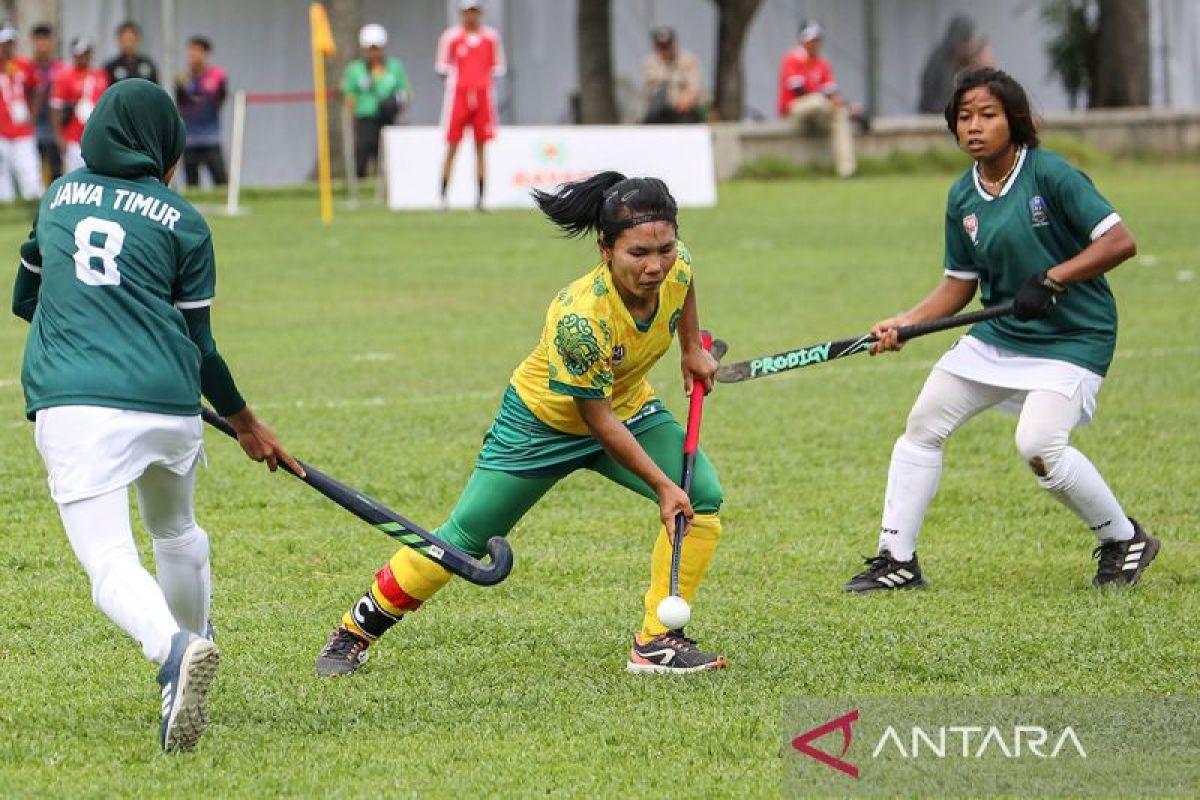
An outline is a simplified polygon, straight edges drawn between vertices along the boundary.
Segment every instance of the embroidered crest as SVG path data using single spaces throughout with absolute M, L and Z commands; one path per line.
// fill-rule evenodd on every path
M 589 321 L 574 314 L 567 314 L 561 318 L 557 324 L 554 344 L 568 372 L 577 376 L 584 375 L 598 361 L 602 358 L 602 353 Z
M 1029 200 L 1029 206 L 1031 222 L 1034 227 L 1047 226 L 1049 222 L 1047 206 L 1041 195 L 1036 195 Z
M 978 243 L 978 217 L 973 213 L 963 217 L 962 224 L 973 245 Z

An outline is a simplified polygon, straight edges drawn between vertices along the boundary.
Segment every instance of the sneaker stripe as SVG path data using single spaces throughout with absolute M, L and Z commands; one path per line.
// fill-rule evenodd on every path
M 906 580 L 911 580 L 916 576 L 909 571 L 905 569 L 901 568 L 896 572 Z
M 894 583 L 889 575 L 877 577 L 878 582 L 882 583 L 890 588 L 894 586 Z

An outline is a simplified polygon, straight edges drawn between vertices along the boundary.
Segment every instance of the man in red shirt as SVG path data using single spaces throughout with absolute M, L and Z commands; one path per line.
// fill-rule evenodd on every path
M 29 100 L 37 81 L 37 75 L 32 63 L 16 56 L 17 30 L 5 22 L 0 28 L 0 201 L 7 202 L 14 199 L 14 178 L 23 199 L 35 199 L 41 196 L 43 189 L 39 160 L 34 136 L 33 119 L 30 111 Z
M 816 21 L 805 21 L 799 31 L 799 45 L 788 51 L 781 59 L 778 101 L 778 110 L 781 117 L 790 118 L 806 129 L 813 127 L 829 132 L 837 175 L 845 177 L 855 174 L 856 166 L 851 129 L 850 108 L 839 92 L 831 64 L 820 55 L 823 38 L 823 28 Z
M 91 41 L 85 37 L 74 37 L 69 45 L 73 61 L 71 66 L 60 71 L 53 83 L 50 100 L 52 124 L 63 156 L 65 170 L 69 172 L 85 166 L 81 153 L 80 144 L 84 127 L 96 103 L 108 84 L 107 75 L 103 69 L 91 67 L 94 47 Z
M 442 208 L 448 208 L 447 191 L 455 156 L 466 126 L 471 125 L 476 151 L 477 174 L 479 190 L 477 208 L 483 210 L 485 186 L 485 143 L 495 136 L 496 114 L 492 94 L 493 77 L 503 75 L 506 68 L 504 51 L 498 32 L 482 23 L 482 4 L 468 0 L 459 0 L 460 24 L 448 28 L 440 37 L 437 53 L 436 69 L 445 79 L 445 94 L 441 124 L 446 126 L 447 147 L 441 183 Z

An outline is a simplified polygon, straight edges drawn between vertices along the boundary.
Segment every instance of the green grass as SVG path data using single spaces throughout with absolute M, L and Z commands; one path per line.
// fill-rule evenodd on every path
M 781 790 L 782 701 L 795 695 L 1093 695 L 1200 692 L 1194 630 L 1200 611 L 1200 539 L 1196 532 L 1200 404 L 1196 316 L 1200 282 L 1179 277 L 1200 267 L 1193 217 L 1200 204 L 1200 167 L 1112 164 L 1092 171 L 1138 238 L 1142 256 L 1111 276 L 1123 312 L 1119 351 L 1095 423 L 1075 435 L 1129 508 L 1165 543 L 1140 589 L 1104 597 L 1089 590 L 1091 535 L 1038 487 L 1012 446 L 1013 419 L 993 412 L 973 421 L 951 441 L 942 489 L 928 517 L 921 547 L 931 592 L 847 598 L 839 587 L 874 544 L 890 449 L 930 365 L 954 335 L 931 336 L 888 358 L 851 360 L 717 391 L 708 405 L 703 438 L 726 486 L 725 537 L 688 629 L 731 659 L 726 672 L 673 681 L 623 673 L 625 650 L 637 621 L 656 522 L 653 506 L 586 473 L 563 482 L 513 532 L 517 569 L 503 585 L 486 590 L 456 582 L 379 644 L 369 669 L 352 679 L 319 683 L 311 664 L 329 629 L 393 550 L 391 542 L 288 477 L 268 475 L 221 436 L 209 433 L 209 467 L 200 480 L 197 514 L 213 541 L 216 621 L 225 662 L 213 695 L 213 726 L 196 754 L 167 758 L 156 752 L 157 686 L 138 649 L 92 608 L 86 580 L 63 535 L 23 413 L 18 379 L 25 324 L 9 317 L 0 332 L 0 796 L 496 796 L 773 796 Z M 433 528 L 457 497 L 511 370 L 533 345 L 552 293 L 594 263 L 590 244 L 560 241 L 534 213 L 446 214 L 343 213 L 325 230 L 311 198 L 257 200 L 249 217 L 212 219 L 221 273 L 215 316 L 218 340 L 246 395 L 297 454 Z M 946 175 L 725 184 L 718 209 L 683 211 L 681 232 L 695 254 L 703 322 L 731 343 L 731 359 L 858 331 L 917 300 L 939 280 Z M 651 376 L 677 415 L 685 411 L 674 353 Z M 0 251 L 13 255 L 28 223 L 11 215 L 0 229 Z

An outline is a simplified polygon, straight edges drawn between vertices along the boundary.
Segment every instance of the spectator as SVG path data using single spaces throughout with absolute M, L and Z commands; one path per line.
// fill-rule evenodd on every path
M 945 36 L 932 50 L 926 60 L 921 76 L 918 112 L 941 115 L 953 92 L 956 78 L 962 72 L 978 67 L 993 65 L 991 50 L 986 40 L 975 36 L 975 25 L 971 18 L 962 14 L 954 14 L 949 22 Z
M 366 177 L 368 164 L 373 161 L 378 162 L 379 137 L 383 127 L 400 121 L 411 98 L 410 82 L 400 59 L 385 55 L 388 34 L 383 26 L 376 24 L 367 24 L 359 31 L 359 45 L 362 50 L 362 57 L 352 61 L 347 65 L 342 83 L 346 106 L 354 116 L 355 165 L 358 178 Z
M 110 84 L 133 77 L 141 78 L 158 83 L 158 72 L 155 63 L 140 52 L 142 33 L 139 24 L 127 19 L 119 25 L 116 32 L 119 53 L 104 65 Z
M 443 211 L 448 208 L 448 186 L 457 149 L 467 125 L 471 126 L 475 143 L 478 186 L 477 209 L 483 210 L 485 191 L 485 144 L 495 136 L 496 113 L 492 95 L 493 78 L 505 74 L 506 64 L 502 42 L 497 31 L 482 24 L 482 4 L 471 0 L 459 0 L 460 24 L 448 28 L 440 37 L 437 50 L 436 71 L 446 79 L 444 108 L 449 110 L 446 127 L 447 149 L 442 173 L 441 198 Z
M 35 121 L 35 131 L 37 147 L 42 163 L 43 185 L 47 184 L 63 174 L 62 156 L 50 118 L 50 94 L 55 78 L 66 66 L 56 57 L 53 29 L 49 24 L 39 23 L 31 29 L 31 40 L 33 48 L 33 58 L 32 63 L 37 80 L 30 104 L 31 114 Z
M 23 199 L 33 199 L 41 196 L 43 188 L 29 103 L 29 99 L 36 85 L 37 75 L 32 63 L 16 56 L 16 45 L 19 34 L 16 28 L 5 22 L 0 27 L 0 201 L 7 202 L 14 199 L 14 178 Z
M 696 123 L 702 121 L 701 103 L 702 99 L 700 60 L 692 53 L 677 47 L 675 30 L 666 26 L 659 26 L 652 31 L 653 52 L 647 55 L 643 62 L 643 102 L 645 109 L 644 124 L 671 123 Z
M 186 128 L 186 143 L 183 156 L 187 187 L 199 187 L 200 166 L 205 167 L 214 186 L 224 185 L 227 181 L 221 146 L 220 109 L 227 95 L 226 74 L 222 68 L 208 63 L 213 46 L 208 38 L 199 35 L 189 38 L 187 54 L 188 71 L 176 78 L 176 101 Z
M 778 100 L 778 110 L 781 117 L 789 118 L 805 129 L 815 128 L 829 133 L 836 172 L 840 177 L 848 177 L 857 172 L 851 126 L 852 109 L 840 93 L 832 67 L 821 55 L 824 33 L 821 24 L 811 20 L 803 22 L 798 33 L 799 45 L 788 51 L 781 59 Z
M 51 122 L 57 144 L 62 153 L 65 171 L 69 172 L 84 167 L 80 146 L 84 127 L 101 95 L 108 84 L 107 74 L 101 69 L 92 67 L 94 46 L 90 39 L 79 36 L 72 39 L 69 47 L 72 58 L 72 65 L 60 71 L 51 89 L 50 105 L 52 110 Z

